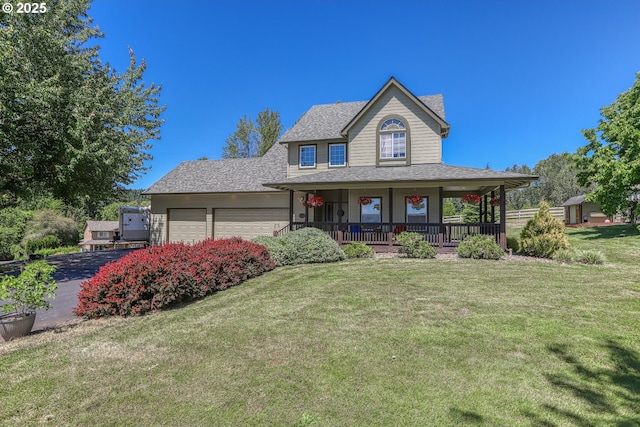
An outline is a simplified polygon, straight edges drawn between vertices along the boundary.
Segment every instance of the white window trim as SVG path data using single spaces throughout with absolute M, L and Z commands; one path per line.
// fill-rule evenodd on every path
M 316 168 L 317 160 L 317 149 L 316 145 L 300 145 L 299 148 L 299 168 L 302 169 L 309 169 Z M 313 164 L 313 165 L 308 166 L 310 165 L 304 166 L 302 164 L 302 152 L 303 148 L 313 148 L 314 155 Z
M 347 163 L 346 143 L 332 143 L 328 145 L 328 151 L 329 149 L 328 156 L 328 161 L 329 167 L 345 167 Z M 331 161 L 331 147 L 333 146 L 342 146 L 344 149 L 344 163 L 340 164 L 332 164 Z
M 379 134 L 379 160 L 407 160 L 407 127 L 402 119 L 395 118 L 391 118 L 386 120 L 380 127 L 378 134 Z M 404 139 L 404 156 L 394 156 L 398 142 L 400 138 L 400 134 L 403 134 L 402 138 Z M 390 146 L 388 150 L 383 150 L 383 136 L 390 136 L 390 140 L 389 142 Z M 390 156 L 386 156 L 386 151 L 389 151 Z M 399 137 L 396 138 L 396 133 Z M 383 128 L 387 125 L 385 129 Z

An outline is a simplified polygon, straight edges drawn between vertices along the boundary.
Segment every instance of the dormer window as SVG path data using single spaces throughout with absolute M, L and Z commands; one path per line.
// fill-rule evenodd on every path
M 380 159 L 402 159 L 406 158 L 406 150 L 407 130 L 404 122 L 396 118 L 392 118 L 383 122 L 379 130 L 380 144 Z

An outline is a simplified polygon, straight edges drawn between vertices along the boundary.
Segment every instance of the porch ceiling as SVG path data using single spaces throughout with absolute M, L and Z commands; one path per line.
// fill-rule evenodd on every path
M 537 180 L 537 176 L 515 173 L 445 165 L 440 163 L 393 167 L 381 167 L 369 166 L 349 167 L 290 178 L 282 181 L 262 184 L 268 187 L 286 190 L 307 191 L 329 189 L 355 189 L 376 187 L 387 188 L 443 187 L 446 197 L 454 197 L 472 192 L 485 193 L 501 185 L 508 189 L 518 188 Z

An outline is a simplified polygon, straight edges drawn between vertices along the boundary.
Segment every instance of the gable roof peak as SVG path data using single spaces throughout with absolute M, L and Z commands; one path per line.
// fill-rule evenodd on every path
M 363 107 L 349 122 L 342 130 L 340 134 L 346 137 L 351 128 L 375 103 L 390 87 L 394 86 L 402 92 L 420 107 L 440 125 L 441 129 L 441 135 L 444 139 L 447 137 L 451 126 L 438 114 L 432 109 L 421 99 L 410 91 L 393 76 L 392 75 L 389 79 Z

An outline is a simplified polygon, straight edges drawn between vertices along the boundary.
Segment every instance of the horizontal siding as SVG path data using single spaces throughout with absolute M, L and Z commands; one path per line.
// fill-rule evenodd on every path
M 440 136 L 440 126 L 431 117 L 399 90 L 391 87 L 363 116 L 352 128 L 349 136 L 350 140 L 348 151 L 351 166 L 370 166 L 376 164 L 377 142 L 377 129 L 382 119 L 387 116 L 392 115 L 405 119 L 410 131 L 409 135 L 411 147 L 411 160 L 412 164 L 431 163 L 440 163 L 442 158 L 442 140 Z
M 152 213 L 150 219 L 150 244 L 158 244 L 167 241 L 167 237 L 166 233 L 167 229 L 167 217 L 166 213 Z
M 294 177 L 322 172 L 329 170 L 328 161 L 328 152 L 330 143 L 335 143 L 334 141 L 328 142 L 317 142 L 313 144 L 305 143 L 301 145 L 316 145 L 316 168 L 299 168 L 299 149 L 300 143 L 289 143 L 289 156 L 288 177 Z M 337 141 L 341 143 L 345 141 Z M 347 163 L 348 161 L 348 155 L 347 157 Z
M 284 191 L 275 193 L 221 194 L 172 195 L 151 195 L 151 214 L 166 214 L 166 209 L 187 208 L 206 208 L 208 213 L 212 208 L 284 208 L 289 206 L 289 191 Z
M 280 230 L 289 224 L 289 209 L 215 209 L 214 238 L 218 239 L 223 238 L 228 238 L 236 236 L 249 240 L 259 236 L 272 236 L 274 232 Z

